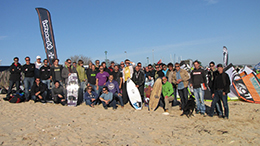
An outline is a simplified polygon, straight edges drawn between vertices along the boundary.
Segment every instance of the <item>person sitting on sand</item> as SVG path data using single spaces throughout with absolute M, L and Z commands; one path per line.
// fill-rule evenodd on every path
M 105 86 L 108 87 L 109 92 L 113 93 L 113 97 L 114 97 L 119 100 L 120 104 L 123 109 L 124 106 L 123 100 L 122 98 L 122 94 L 120 92 L 119 87 L 117 81 L 113 80 L 113 78 L 114 80 L 113 75 L 109 75 L 109 80 L 107 81 Z
M 116 109 L 116 103 L 114 99 L 113 98 L 113 93 L 109 92 L 107 87 L 105 85 L 102 89 L 103 93 L 99 98 L 100 99 L 102 103 L 104 108 L 107 109 L 109 107 L 113 107 L 113 109 Z
M 63 106 L 66 105 L 66 100 L 64 94 L 64 88 L 60 85 L 59 81 L 55 81 L 54 86 L 52 89 L 52 98 L 54 102 L 54 103 L 59 104 L 60 102 Z
M 94 107 L 94 106 L 96 103 L 98 98 L 98 94 L 94 91 L 93 92 L 93 87 L 92 86 L 88 86 L 87 89 L 87 90 L 84 95 L 84 100 L 87 106 L 88 105 L 92 107 Z
M 47 89 L 45 84 L 41 82 L 39 77 L 36 77 L 35 81 L 31 89 L 31 94 L 32 98 L 36 103 L 39 99 L 42 103 L 46 103 L 46 101 Z
M 174 99 L 174 91 L 171 83 L 168 82 L 166 77 L 164 76 L 162 79 L 162 93 L 164 100 L 165 104 L 164 108 L 165 112 L 162 114 L 167 115 L 169 115 L 169 110 L 171 110 L 172 106 L 171 104 Z

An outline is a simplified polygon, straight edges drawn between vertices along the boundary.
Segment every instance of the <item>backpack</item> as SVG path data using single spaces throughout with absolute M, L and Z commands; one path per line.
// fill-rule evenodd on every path
M 11 98 L 9 100 L 10 103 L 20 103 L 22 100 L 22 96 L 19 94 L 14 95 L 16 96 L 10 96 Z

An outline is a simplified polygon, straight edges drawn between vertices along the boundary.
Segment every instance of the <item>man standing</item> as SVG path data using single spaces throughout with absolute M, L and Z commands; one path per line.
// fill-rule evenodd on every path
M 208 85 L 210 89 L 211 93 L 211 95 L 214 94 L 213 83 L 214 77 L 217 72 L 217 70 L 215 66 L 215 63 L 212 61 L 209 63 L 210 69 L 208 72 L 208 83 L 209 81 Z M 219 116 L 219 117 L 223 117 L 223 111 L 221 101 L 220 99 L 218 103 L 217 101 L 215 108 L 216 106 L 216 111 Z
M 109 76 L 110 75 L 106 72 L 104 70 L 103 66 L 100 66 L 99 68 L 100 72 L 98 74 L 97 72 L 96 79 L 96 90 L 98 95 L 100 95 L 101 92 L 103 87 L 105 86 L 107 79 Z
M 100 63 L 100 61 L 99 60 L 95 60 L 95 68 L 98 72 L 99 71 Z
M 34 71 L 35 75 L 35 79 L 37 77 L 40 77 L 40 69 L 43 65 L 42 61 L 41 63 L 41 57 L 39 55 L 36 57 L 35 68 L 35 73 Z
M 42 103 L 46 103 L 46 97 L 47 95 L 46 86 L 45 84 L 41 82 L 39 77 L 36 77 L 35 81 L 31 89 L 32 100 L 33 99 L 36 103 L 39 99 L 41 102 Z
M 112 74 L 115 81 L 117 81 L 118 85 L 119 85 L 119 89 L 122 89 L 123 78 L 122 77 L 122 72 L 119 71 L 119 66 L 116 65 L 114 68 L 114 71 L 110 74 Z
M 196 113 L 198 114 L 199 112 L 203 115 L 205 115 L 205 111 L 204 96 L 204 90 L 206 90 L 206 86 L 205 85 L 206 81 L 206 77 L 205 72 L 204 70 L 200 68 L 200 65 L 198 61 L 197 60 L 193 62 L 195 68 L 194 69 L 191 73 L 191 77 L 190 84 L 191 82 L 190 86 L 193 87 L 195 97 L 196 101 L 197 109 Z
M 66 65 L 65 66 L 62 70 L 62 76 L 65 80 L 65 85 L 66 85 L 68 81 L 68 77 L 72 74 L 70 73 L 77 73 L 76 68 L 74 68 L 71 64 L 71 60 L 69 59 L 66 60 Z
M 128 101 L 129 100 L 128 95 L 126 89 L 126 81 L 130 78 L 131 80 L 134 71 L 133 67 L 135 66 L 135 63 L 131 62 L 130 60 L 126 59 L 125 62 L 126 67 L 124 67 L 122 73 L 123 71 L 123 84 L 124 82 L 123 86 L 123 90 L 122 88 L 123 92 L 123 101 L 125 105 Z
M 85 72 L 85 68 L 83 66 L 84 62 L 81 60 L 79 60 L 78 63 L 76 70 L 77 70 L 79 81 L 80 88 L 79 89 L 79 99 L 78 97 L 79 105 L 82 101 L 83 103 L 83 98 L 84 92 L 86 85 L 87 80 L 87 76 Z
M 122 97 L 122 93 L 121 95 L 118 84 L 114 79 L 113 81 L 113 75 L 109 75 L 109 80 L 107 81 L 105 86 L 108 87 L 108 91 L 112 93 L 113 93 L 113 97 L 114 97 L 119 100 L 120 104 L 123 109 L 124 105 Z
M 161 78 L 165 75 L 164 74 L 160 68 L 158 64 L 156 64 L 155 67 L 156 71 L 155 72 L 155 81 L 157 78 Z
M 54 88 L 54 83 L 55 81 L 59 81 L 59 82 L 61 86 L 63 85 L 62 72 L 63 66 L 61 65 L 59 65 L 59 59 L 54 59 L 53 66 L 51 68 L 52 84 Z
M 113 98 L 113 93 L 109 92 L 108 93 L 108 89 L 105 85 L 102 89 L 103 93 L 100 97 L 101 98 L 99 98 L 102 103 L 104 108 L 107 109 L 109 107 L 113 107 L 113 109 L 116 109 L 116 103 L 114 99 Z
M 166 77 L 164 76 L 162 79 L 162 94 L 164 99 L 165 105 L 164 107 L 165 111 L 163 114 L 165 115 L 169 115 L 169 111 L 172 109 L 172 105 L 171 104 L 174 99 L 174 91 L 171 83 L 168 82 Z
M 110 70 L 110 74 L 111 73 L 114 71 L 115 65 L 114 61 L 111 61 L 111 65 L 108 69 Z
M 96 94 L 98 91 L 96 89 L 96 85 L 95 87 L 96 81 L 96 74 L 98 73 L 95 68 L 95 65 L 93 64 L 89 67 L 91 68 L 87 70 L 88 85 L 89 86 L 93 86 L 91 87 L 95 90 Z
M 9 86 L 8 91 L 6 96 L 7 97 L 3 99 L 5 100 L 9 100 L 10 99 L 10 95 L 14 84 L 16 85 L 16 94 L 20 93 L 19 92 L 20 87 L 21 73 L 22 69 L 21 71 L 21 64 L 19 63 L 19 59 L 20 58 L 16 57 L 12 60 L 14 60 L 14 64 L 13 62 L 9 69 L 11 74 L 10 73 Z
M 35 64 L 30 63 L 30 57 L 27 57 L 25 58 L 26 64 L 23 65 L 22 70 L 25 75 L 24 79 L 25 95 L 26 101 L 27 101 L 31 100 L 28 98 L 30 97 L 29 88 L 31 88 L 34 82 L 34 78 Z
M 50 83 L 51 79 L 52 79 L 50 66 L 48 64 L 48 60 L 46 59 L 43 60 L 44 64 L 40 69 L 40 78 L 43 83 L 46 84 L 48 89 L 50 89 Z
M 188 85 L 189 75 L 187 71 L 183 69 L 180 68 L 180 64 L 179 63 L 175 63 L 175 69 L 176 69 L 173 73 L 171 79 L 172 77 L 172 83 L 175 84 L 178 90 L 179 95 L 181 99 L 181 109 L 184 109 L 185 105 L 186 106 L 188 99 L 188 88 L 187 90 Z
M 144 75 L 142 71 L 140 71 L 140 67 L 136 66 L 135 69 L 134 73 L 133 74 L 132 79 L 139 91 L 142 99 L 142 102 L 144 102 L 144 84 L 145 80 Z
M 230 91 L 230 79 L 228 75 L 224 72 L 223 73 L 223 68 L 222 64 L 218 64 L 217 67 L 218 72 L 215 75 L 213 81 L 213 85 L 212 90 L 213 88 L 213 95 L 212 93 L 213 102 L 212 100 L 209 116 L 213 116 L 216 103 L 220 100 L 222 100 L 224 108 L 225 113 L 224 118 L 228 119 L 229 117 L 229 111 L 227 99 L 227 95 Z

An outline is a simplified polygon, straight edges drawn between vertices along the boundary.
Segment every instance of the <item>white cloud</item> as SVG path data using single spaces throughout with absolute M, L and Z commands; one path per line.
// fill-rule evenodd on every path
M 2 40 L 8 37 L 6 36 L 0 36 L 0 40 Z
M 218 0 L 203 0 L 207 2 L 207 4 L 211 5 L 214 4 L 218 3 L 220 1 Z

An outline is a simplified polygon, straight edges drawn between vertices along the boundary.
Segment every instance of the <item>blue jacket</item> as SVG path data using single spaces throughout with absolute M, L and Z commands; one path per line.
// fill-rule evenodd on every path
M 96 100 L 98 97 L 97 93 L 93 91 L 91 91 L 92 94 L 91 95 L 87 92 L 85 92 L 84 96 L 85 102 L 87 100 L 91 100 L 93 98 Z

